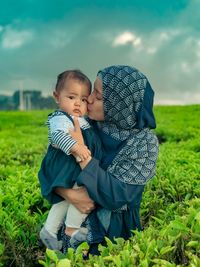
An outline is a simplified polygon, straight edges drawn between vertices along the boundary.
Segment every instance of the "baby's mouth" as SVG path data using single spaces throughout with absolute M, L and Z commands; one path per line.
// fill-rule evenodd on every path
M 75 113 L 79 115 L 80 117 L 81 113 L 80 110 L 76 109 L 75 108 L 74 113 Z

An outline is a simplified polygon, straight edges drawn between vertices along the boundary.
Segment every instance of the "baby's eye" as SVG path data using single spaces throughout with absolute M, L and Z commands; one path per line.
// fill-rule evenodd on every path
M 70 99 L 74 99 L 74 97 L 72 96 L 67 97 Z
M 87 99 L 82 99 L 83 102 L 87 102 Z

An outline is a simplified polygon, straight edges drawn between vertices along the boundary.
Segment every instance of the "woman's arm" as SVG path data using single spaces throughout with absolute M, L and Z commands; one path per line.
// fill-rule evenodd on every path
M 113 176 L 106 171 L 101 168 L 98 160 L 90 158 L 90 159 L 80 163 L 83 169 L 79 176 L 77 178 L 77 183 L 80 185 L 84 185 L 87 189 L 89 196 L 96 202 L 105 208 L 112 210 L 119 208 L 127 203 L 131 209 L 132 208 L 140 205 L 142 194 L 144 187 L 143 185 L 131 185 L 123 182 Z M 87 165 L 84 168 L 83 165 Z
M 139 206 L 141 201 L 142 193 L 144 189 L 144 185 L 130 185 L 123 182 L 113 176 L 106 171 L 101 168 L 98 160 L 89 156 L 87 159 L 79 163 L 82 170 L 80 174 L 77 178 L 77 183 L 80 185 L 84 185 L 87 189 L 89 196 L 96 202 L 103 207 L 112 210 L 119 208 L 126 204 L 128 204 L 131 208 L 135 206 Z M 84 140 L 83 139 L 78 120 L 74 119 L 74 131 L 70 131 L 70 133 L 75 140 L 79 142 Z
M 74 205 L 80 212 L 85 213 L 90 213 L 95 207 L 94 202 L 89 196 L 86 189 L 83 187 L 78 188 L 74 189 L 68 189 L 60 187 L 57 187 L 55 191 L 57 194 L 61 196 L 69 202 L 69 203 Z

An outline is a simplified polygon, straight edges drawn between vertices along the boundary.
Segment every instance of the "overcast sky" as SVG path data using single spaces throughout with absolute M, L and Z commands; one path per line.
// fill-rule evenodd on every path
M 147 76 L 155 92 L 155 104 L 181 104 L 200 103 L 200 0 L 194 0 L 105 0 L 25 0 L 1 0 L 0 17 L 0 94 L 11 94 L 19 88 L 40 90 L 45 94 L 51 94 L 55 83 L 57 74 L 67 69 L 78 68 L 84 72 L 94 81 L 97 71 L 104 67 L 115 64 L 131 65 L 137 68 Z

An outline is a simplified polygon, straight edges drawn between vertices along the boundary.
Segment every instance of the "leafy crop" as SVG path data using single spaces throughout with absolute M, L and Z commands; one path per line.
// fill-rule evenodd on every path
M 141 233 L 134 230 L 134 235 L 127 242 L 121 238 L 116 239 L 114 244 L 106 238 L 107 246 L 100 246 L 101 256 L 90 256 L 88 260 L 82 260 L 83 251 L 87 249 L 87 244 L 83 243 L 75 253 L 71 248 L 66 255 L 42 248 L 38 242 L 38 233 L 47 215 L 49 204 L 41 197 L 37 174 L 41 160 L 45 152 L 47 144 L 47 130 L 44 124 L 49 111 L 13 112 L 1 112 L 0 127 L 0 248 L 0 266 L 66 266 L 91 266 L 95 267 L 112 266 L 122 267 L 135 266 L 143 267 L 154 266 L 186 266 L 191 267 L 200 266 L 200 139 L 200 126 L 199 122 L 200 112 L 200 105 L 191 106 L 155 107 L 155 114 L 157 121 L 156 133 L 160 142 L 160 150 L 156 176 L 147 185 L 144 192 L 141 209 L 141 218 L 144 229 Z

